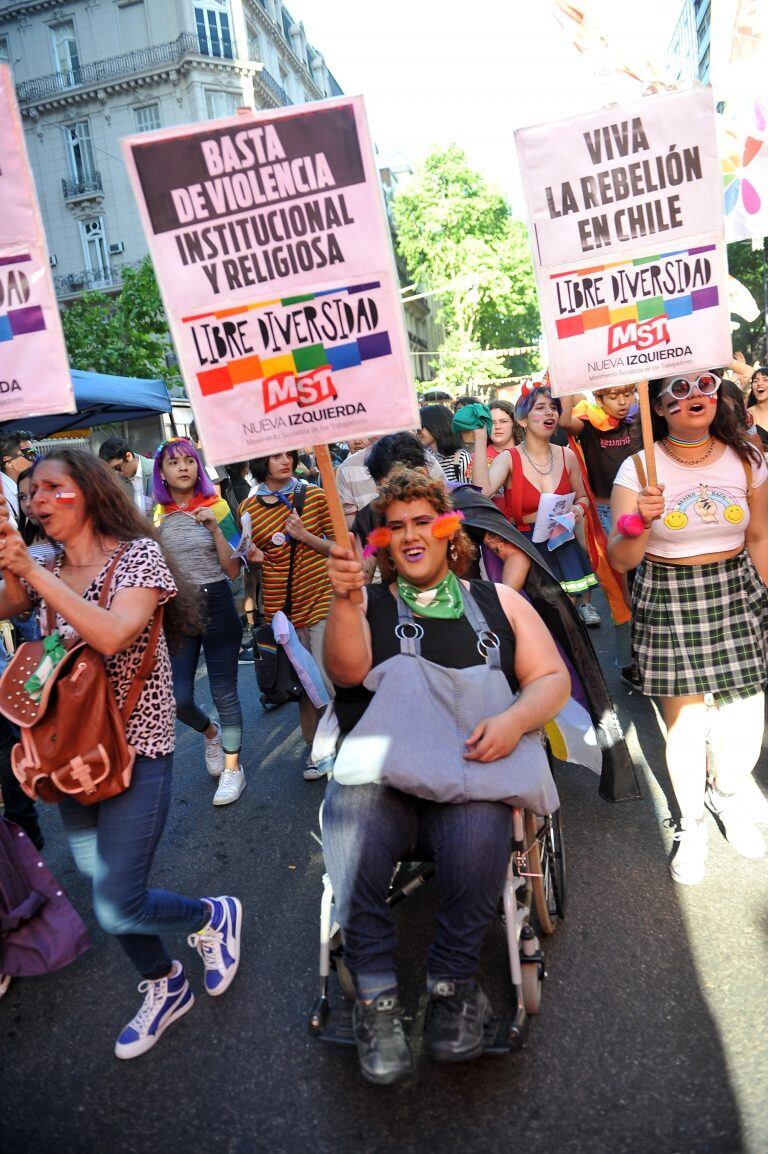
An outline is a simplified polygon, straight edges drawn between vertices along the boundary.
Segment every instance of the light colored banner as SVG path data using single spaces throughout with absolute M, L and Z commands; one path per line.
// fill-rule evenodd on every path
M 20 116 L 16 102 L 11 68 L 0 64 L 0 244 L 0 422 L 53 413 L 73 412 L 75 408 L 73 388 L 50 271 L 45 237 L 27 156 Z
M 224 464 L 307 445 L 401 430 L 418 424 L 418 409 L 389 232 L 361 96 L 251 114 L 129 137 L 122 143 L 203 447 L 210 464 Z
M 721 183 L 711 90 L 701 90 L 656 96 L 637 103 L 515 133 L 528 210 L 530 236 L 554 394 L 559 395 L 722 364 L 732 359 Z

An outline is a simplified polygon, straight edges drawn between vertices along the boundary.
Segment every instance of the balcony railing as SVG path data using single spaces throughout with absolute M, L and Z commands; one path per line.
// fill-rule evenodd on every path
M 16 86 L 17 96 L 20 104 L 41 100 L 82 87 L 97 87 L 113 80 L 132 75 L 160 66 L 175 65 L 191 54 L 200 55 L 200 45 L 196 34 L 184 32 L 174 41 L 123 54 L 92 63 L 82 65 L 70 71 L 52 74 L 28 81 L 23 81 Z
M 285 90 L 271 75 L 266 68 L 262 69 L 255 78 L 261 81 L 279 103 L 283 105 L 291 105 L 293 102 Z
M 94 171 L 90 176 L 79 181 L 73 181 L 62 179 L 63 196 L 65 201 L 83 198 L 104 193 L 100 171 Z
M 61 297 L 92 290 L 101 290 L 119 287 L 122 282 L 121 270 L 109 268 L 101 270 L 83 270 L 63 275 L 54 276 L 54 283 L 57 295 Z

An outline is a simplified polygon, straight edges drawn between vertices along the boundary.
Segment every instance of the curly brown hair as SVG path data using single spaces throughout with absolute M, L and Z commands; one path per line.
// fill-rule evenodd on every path
M 396 466 L 379 487 L 379 494 L 372 504 L 378 526 L 385 525 L 387 507 L 395 501 L 409 502 L 424 499 L 432 506 L 438 515 L 454 511 L 450 495 L 443 482 L 420 471 Z M 448 553 L 448 567 L 459 577 L 464 576 L 475 556 L 475 547 L 465 530 L 460 527 L 451 539 L 445 538 L 446 551 L 451 541 L 455 548 L 455 559 Z M 395 579 L 397 572 L 387 549 L 377 549 L 377 556 L 383 580 L 388 582 Z
M 157 532 L 148 519 L 142 516 L 131 499 L 126 486 L 104 462 L 87 452 L 59 449 L 38 459 L 26 475 L 33 475 L 36 468 L 46 461 L 57 461 L 63 466 L 83 493 L 87 515 L 94 533 L 100 538 L 115 538 L 124 542 L 148 537 L 159 544 L 177 587 L 177 594 L 165 604 L 164 629 L 171 650 L 177 650 L 187 636 L 202 633 L 204 626 L 200 590 L 182 574 L 173 559 L 163 547 Z

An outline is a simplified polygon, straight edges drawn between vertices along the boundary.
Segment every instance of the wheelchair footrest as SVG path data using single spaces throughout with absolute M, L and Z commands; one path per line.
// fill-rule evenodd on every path
M 520 1048 L 526 1043 L 529 1027 L 529 1020 L 524 1009 L 517 1009 L 514 1014 L 491 1018 L 485 1028 L 485 1039 L 484 1054 L 493 1055 L 507 1054 Z M 328 1013 L 320 1029 L 310 1029 L 313 1035 L 323 1041 L 333 1044 L 355 1046 L 352 1029 L 352 1007 L 346 1004 L 341 1008 Z M 413 1018 L 404 1017 L 407 1033 L 409 1024 L 413 1022 Z

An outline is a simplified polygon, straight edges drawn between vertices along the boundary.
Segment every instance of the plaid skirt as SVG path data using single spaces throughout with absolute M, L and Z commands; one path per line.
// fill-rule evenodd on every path
M 768 677 L 768 594 L 746 550 L 734 558 L 702 565 L 667 565 L 645 560 L 637 569 L 632 592 L 632 648 L 640 673 L 642 693 L 650 696 L 671 697 L 712 693 L 718 704 L 752 695 L 764 688 Z

